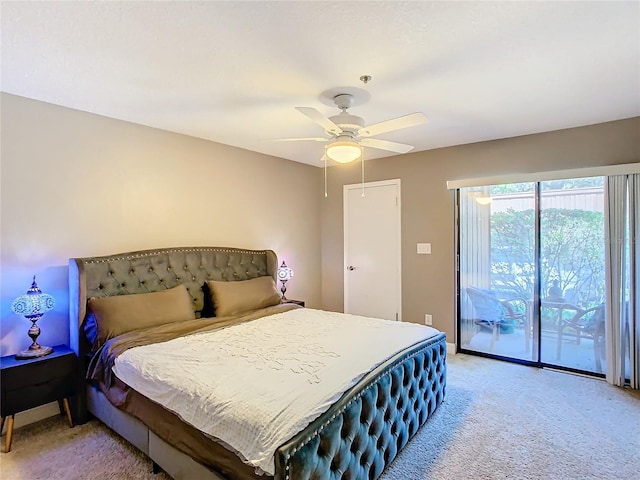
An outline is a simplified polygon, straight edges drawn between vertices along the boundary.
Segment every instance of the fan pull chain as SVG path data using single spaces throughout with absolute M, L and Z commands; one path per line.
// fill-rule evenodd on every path
M 323 157 L 324 163 L 324 197 L 326 198 L 328 197 L 327 188 L 327 145 L 324 146 L 325 150 L 325 153 Z
M 360 154 L 361 160 L 361 174 L 362 192 L 361 196 L 365 198 L 365 183 L 364 162 L 364 149 L 360 144 L 361 156 Z

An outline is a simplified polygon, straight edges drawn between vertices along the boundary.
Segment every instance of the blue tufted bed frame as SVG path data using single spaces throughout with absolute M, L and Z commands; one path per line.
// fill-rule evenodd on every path
M 392 357 L 372 371 L 306 428 L 277 449 L 275 456 L 275 480 L 376 479 L 444 399 L 446 382 L 446 347 L 444 334 L 438 334 Z M 188 247 L 149 250 L 97 257 L 70 259 L 69 266 L 71 346 L 82 361 L 90 357 L 90 346 L 84 335 L 83 327 L 87 314 L 87 299 L 93 296 L 106 296 L 153 292 L 184 284 L 192 297 L 194 310 L 199 317 L 207 307 L 203 287 L 207 280 L 236 281 L 277 274 L 277 258 L 274 251 L 211 247 Z M 85 423 L 91 413 L 142 451 L 175 479 L 225 479 L 213 469 L 195 461 L 178 446 L 170 444 L 136 418 L 113 407 L 99 390 L 85 381 L 86 363 L 78 375 L 79 393 L 72 407 L 77 423 Z

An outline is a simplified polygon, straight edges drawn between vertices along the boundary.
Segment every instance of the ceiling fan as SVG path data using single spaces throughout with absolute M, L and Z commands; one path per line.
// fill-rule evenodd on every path
M 347 112 L 353 103 L 354 95 L 347 93 L 341 93 L 333 96 L 333 102 L 341 111 L 338 115 L 327 117 L 314 108 L 308 107 L 296 107 L 297 110 L 321 126 L 329 137 L 291 138 L 278 141 L 310 141 L 327 142 L 326 149 L 326 156 L 339 163 L 348 163 L 362 157 L 362 147 L 369 147 L 399 153 L 406 153 L 412 150 L 414 146 L 370 137 L 385 133 L 426 123 L 426 116 L 419 112 L 395 118 L 367 126 L 362 118 Z

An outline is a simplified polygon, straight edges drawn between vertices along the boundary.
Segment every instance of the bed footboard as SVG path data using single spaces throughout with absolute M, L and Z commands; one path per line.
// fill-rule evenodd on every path
M 445 395 L 446 377 L 446 350 L 445 335 L 441 333 L 395 356 L 368 374 L 327 411 L 300 433 L 279 448 L 275 453 L 276 480 L 299 480 L 344 478 L 370 480 L 377 478 L 419 428 L 443 401 Z

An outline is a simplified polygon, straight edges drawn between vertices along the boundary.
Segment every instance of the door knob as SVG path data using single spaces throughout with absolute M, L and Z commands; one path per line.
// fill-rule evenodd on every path
M 350 271 L 353 271 L 357 268 L 351 265 L 346 268 Z

